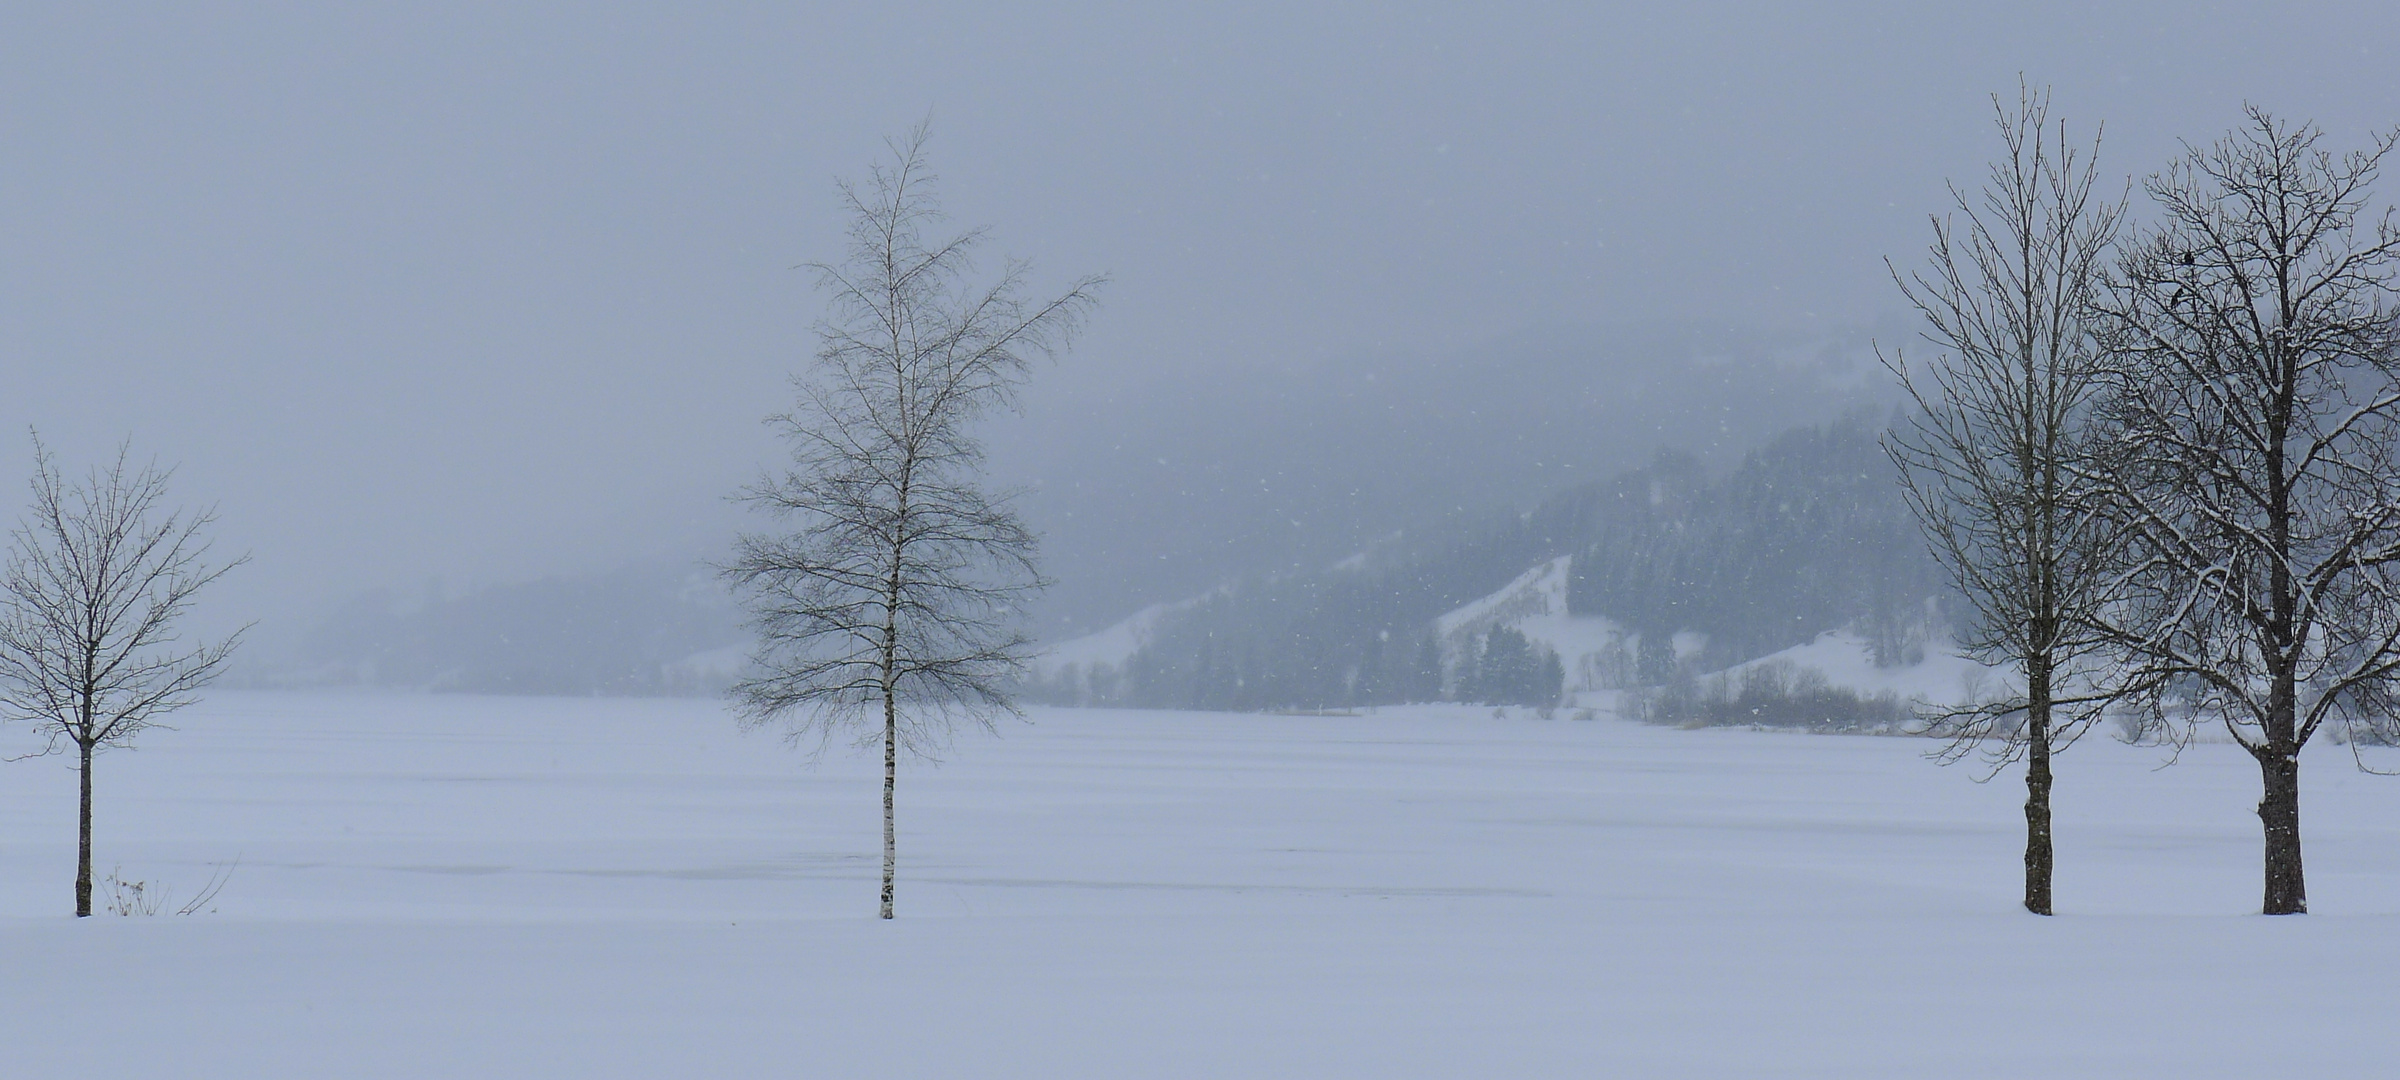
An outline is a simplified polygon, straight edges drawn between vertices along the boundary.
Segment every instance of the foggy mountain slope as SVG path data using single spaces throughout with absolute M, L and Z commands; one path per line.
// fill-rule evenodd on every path
M 1946 595 L 1946 580 L 1931 559 L 1878 440 L 1883 425 L 1860 415 L 1782 433 L 1746 455 L 1739 467 L 1712 479 L 1695 462 L 1663 454 L 1651 467 L 1596 494 L 1581 518 L 1587 524 L 1566 592 L 1570 611 L 1616 618 L 1651 638 L 1689 630 L 1708 635 L 1700 658 L 1718 667 L 1805 642 L 1827 629 L 1855 629 L 1875 641 L 1879 659 L 1893 662 L 1910 648 L 1929 598 Z M 1649 682 L 1666 674 L 1660 662 L 1651 662 Z
M 1944 586 L 1910 523 L 1877 443 L 1881 425 L 1864 414 L 1790 430 L 1753 448 L 1734 467 L 1712 475 L 1694 455 L 1660 450 L 1650 464 L 1558 492 L 1531 511 L 1401 533 L 1342 563 L 1283 573 L 1259 573 L 1107 633 L 1079 640 L 1043 670 L 1035 694 L 1059 702 L 1232 709 L 1343 707 L 1457 697 L 1462 661 L 1495 625 L 1526 631 L 1565 655 L 1574 687 L 1592 689 L 1659 684 L 1684 673 L 1717 670 L 1815 640 L 1826 631 L 1851 631 L 1886 665 L 1914 660 L 1938 618 Z M 1489 618 L 1478 604 L 1511 609 Z
M 990 427 L 998 482 L 1026 482 L 1022 509 L 1046 535 L 1045 563 L 1056 583 L 1037 627 L 1055 643 L 1137 613 L 1143 641 L 1233 621 L 1254 629 L 1294 618 L 1412 627 L 1586 541 L 1584 478 L 1621 470 L 1670 445 L 1695 467 L 1730 461 L 1757 441 L 1756 432 L 1873 406 L 1882 387 L 1861 333 L 1800 334 L 1664 325 L 1526 334 L 1445 356 L 1354 356 L 1242 379 L 1092 380 L 1115 389 L 1078 399 L 1075 383 Z M 694 692 L 724 685 L 748 641 L 728 593 L 699 566 L 721 552 L 698 551 L 689 559 L 487 586 L 462 595 L 409 598 L 371 591 L 259 644 L 243 673 L 255 685 L 345 685 L 512 693 L 637 694 Z M 1360 574 L 1318 575 L 1341 559 Z M 1133 648 L 1118 642 L 1100 650 L 1119 657 Z
M 1141 380 L 1052 373 L 1060 382 L 1037 389 L 1027 415 L 992 426 L 994 472 L 1027 488 L 1021 508 L 1045 537 L 1045 563 L 1056 582 L 1038 610 L 1037 635 L 1058 642 L 1106 626 L 1147 605 L 1190 597 L 1247 574 L 1300 572 L 1341 559 L 1403 529 L 1422 534 L 1448 520 L 1464 528 L 1530 507 L 1561 488 L 1639 465 L 1661 445 L 1685 451 L 1712 465 L 1729 465 L 1765 433 L 1892 401 L 1864 330 L 1777 331 L 1737 325 L 1659 322 L 1605 327 L 1551 327 L 1446 352 L 1357 354 L 1228 378 L 1223 370 L 1176 372 Z M 1901 340 L 1906 330 L 1879 326 L 1872 337 Z

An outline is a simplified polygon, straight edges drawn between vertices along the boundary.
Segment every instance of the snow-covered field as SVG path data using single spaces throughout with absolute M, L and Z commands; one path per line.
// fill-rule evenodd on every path
M 0 1077 L 1550 1077 L 2222 1077 L 2391 1075 L 2400 980 L 2400 780 L 2356 774 L 2339 746 L 2313 753 L 2304 783 L 2312 917 L 2257 918 L 2256 770 L 2231 747 L 2202 744 L 2162 771 L 2157 752 L 2091 739 L 2061 760 L 2059 919 L 2017 911 L 2021 785 L 1927 763 L 1913 740 L 1660 729 L 1425 707 L 1346 719 L 1051 710 L 902 775 L 900 920 L 875 921 L 875 763 L 837 748 L 814 770 L 770 735 L 741 735 L 711 702 L 220 694 L 100 769 L 100 867 L 190 890 L 219 862 L 241 859 L 211 914 L 70 920 L 73 781 L 61 758 L 0 766 Z

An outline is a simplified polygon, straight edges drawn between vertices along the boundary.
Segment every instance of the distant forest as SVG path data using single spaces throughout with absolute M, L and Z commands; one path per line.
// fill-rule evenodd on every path
M 1496 682 L 1455 657 L 1446 668 L 1433 622 L 1444 613 L 1501 588 L 1528 568 L 1562 555 L 1573 555 L 1567 595 L 1570 614 L 1608 616 L 1639 637 L 1635 682 L 1661 684 L 1683 671 L 1716 669 L 1806 642 L 1827 629 L 1851 629 L 1869 640 L 1880 664 L 1904 663 L 1919 656 L 1929 628 L 1938 623 L 1947 586 L 1921 543 L 1879 443 L 1880 419 L 1863 414 L 1785 432 L 1750 452 L 1731 471 L 1711 478 L 1693 455 L 1661 450 L 1649 465 L 1558 493 L 1522 515 L 1442 534 L 1396 537 L 1333 568 L 1240 580 L 1160 617 L 1126 665 L 1055 669 L 1027 690 L 1030 698 L 1046 702 L 1210 709 L 1323 709 L 1434 700 L 1535 704 L 1524 667 L 1556 672 L 1556 658 L 1514 655 L 1523 642 L 1499 642 L 1510 676 Z M 1669 644 L 1680 632 L 1686 644 L 1680 656 Z

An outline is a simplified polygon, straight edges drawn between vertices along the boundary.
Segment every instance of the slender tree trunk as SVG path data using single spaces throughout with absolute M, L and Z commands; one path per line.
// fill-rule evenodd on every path
M 2051 797 L 2053 781 L 2050 740 L 2052 703 L 2051 672 L 2047 657 L 2038 655 L 2028 659 L 2028 752 L 2026 818 L 2028 829 L 2024 859 L 2025 875 L 2024 907 L 2031 913 L 2047 916 L 2053 914 L 2052 899 L 2053 855 Z
M 79 745 L 80 765 L 79 857 L 75 889 L 77 918 L 92 916 L 93 871 L 92 866 L 92 788 L 93 748 L 87 745 Z
M 887 920 L 894 918 L 893 902 L 896 865 L 896 843 L 894 821 L 897 743 L 897 673 L 898 657 L 897 616 L 901 591 L 900 568 L 902 553 L 896 544 L 892 553 L 892 569 L 884 599 L 881 693 L 884 713 L 883 859 L 880 918 Z M 899 494 L 900 518 L 906 520 L 908 504 L 908 483 L 904 480 Z
M 880 918 L 888 920 L 894 918 L 894 881 L 896 866 L 896 848 L 894 820 L 896 768 L 896 703 L 888 692 L 884 697 L 885 717 L 883 804 L 883 857 Z
M 2299 822 L 2299 763 L 2297 753 L 2272 748 L 2256 755 L 2262 769 L 2263 794 L 2257 810 L 2265 832 L 2265 872 L 2263 913 L 2269 915 L 2305 914 L 2307 910 Z
M 887 920 L 894 918 L 893 902 L 896 859 L 894 816 L 896 773 L 897 725 L 898 613 L 902 595 L 902 579 L 915 459 L 913 451 L 903 465 L 897 493 L 896 534 L 890 553 L 890 568 L 883 599 L 881 692 L 884 710 L 883 865 L 880 918 Z M 893 355 L 900 355 L 899 337 L 895 334 Z
M 2299 589 L 2292 577 L 2294 494 L 2297 478 L 2286 473 L 2285 450 L 2300 397 L 2297 381 L 2299 365 L 2279 350 L 2273 357 L 2280 377 L 2269 404 L 2267 419 L 2267 446 L 2271 619 L 2260 645 L 2269 659 L 2272 682 L 2262 750 L 2255 755 L 2262 768 L 2262 797 L 2258 810 L 2264 831 L 2264 890 L 2262 913 L 2270 916 L 2307 913 L 2299 827 L 2299 753 L 2297 656 L 2302 646 L 2296 613 Z M 2291 306 L 2285 296 L 2277 334 L 2291 323 Z

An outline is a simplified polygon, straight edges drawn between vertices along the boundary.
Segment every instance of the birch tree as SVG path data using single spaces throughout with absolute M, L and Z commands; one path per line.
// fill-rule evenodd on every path
M 798 408 L 769 420 L 792 446 L 792 465 L 744 490 L 740 498 L 789 526 L 788 531 L 745 535 L 725 572 L 743 596 L 757 638 L 751 675 L 731 689 L 736 709 L 752 725 L 783 724 L 794 739 L 850 734 L 883 753 L 883 851 L 880 917 L 893 918 L 897 858 L 894 816 L 897 765 L 900 755 L 933 756 L 961 721 L 984 725 L 1017 710 L 1009 692 L 1030 659 L 1030 637 L 1020 628 L 1023 604 L 1043 583 L 1036 566 L 1036 541 L 1003 494 L 986 490 L 976 422 L 1013 406 L 1033 361 L 1062 350 L 1092 307 L 1102 279 L 1087 277 L 1048 301 L 1025 299 L 1025 264 L 1008 260 L 992 281 L 972 282 L 980 229 L 929 240 L 924 231 L 942 221 L 921 124 L 860 184 L 840 187 L 849 221 L 849 251 L 844 262 L 811 264 L 828 302 L 814 367 L 796 380 Z
M 76 916 L 92 915 L 94 762 L 99 751 L 129 747 L 162 716 L 196 701 L 195 693 L 221 670 L 242 634 L 212 643 L 187 641 L 177 626 L 198 592 L 244 560 L 211 563 L 206 535 L 214 515 L 163 509 L 171 472 L 152 465 L 133 468 L 122 445 L 113 462 L 70 484 L 37 438 L 31 507 L 12 532 L 5 577 L 0 579 L 0 716 L 32 723 L 48 742 L 35 756 L 74 752 L 80 783 Z
M 2196 147 L 2145 184 L 2159 219 L 2124 256 L 2104 303 L 2125 371 L 2111 406 L 2124 430 L 2119 476 L 2126 524 L 2142 550 L 2109 608 L 2108 626 L 2143 686 L 2152 721 L 2221 725 L 2261 767 L 2265 914 L 2307 911 L 2300 828 L 2300 751 L 2327 723 L 2348 727 L 2353 741 L 2400 735 L 2391 692 L 2400 645 L 2400 336 L 2395 327 L 2400 236 L 2389 213 L 2371 209 L 2373 180 L 2400 133 L 2383 134 L 2364 150 L 2338 155 L 2324 149 L 2316 126 L 2285 123 L 2253 107 L 2244 124 L 2214 144 Z
M 2094 404 L 2104 387 L 2104 355 L 2090 326 L 2091 306 L 2123 208 L 2095 191 L 2096 136 L 2087 151 L 2071 143 L 2065 123 L 2050 121 L 2048 95 L 2022 88 L 2014 110 L 1992 99 L 2005 156 L 1992 165 L 1983 190 L 1971 196 L 1953 186 L 1954 211 L 1933 221 L 1933 240 L 1925 268 L 1893 278 L 1925 320 L 1935 355 L 1919 369 L 1897 354 L 1884 359 L 1916 405 L 1913 416 L 1886 437 L 1885 448 L 1899 469 L 1906 497 L 1933 553 L 1966 599 L 1972 616 L 1960 629 L 1959 645 L 1984 663 L 2016 669 L 2022 688 L 1935 715 L 1933 733 L 1949 736 L 1943 759 L 1955 762 L 1980 746 L 1995 772 L 2021 759 L 2026 764 L 2024 907 L 2036 914 L 2052 914 L 2052 759 L 2097 720 L 2103 700 L 2099 638 L 2087 619 L 2113 568 L 2117 546 L 2090 468 L 2095 451 Z

